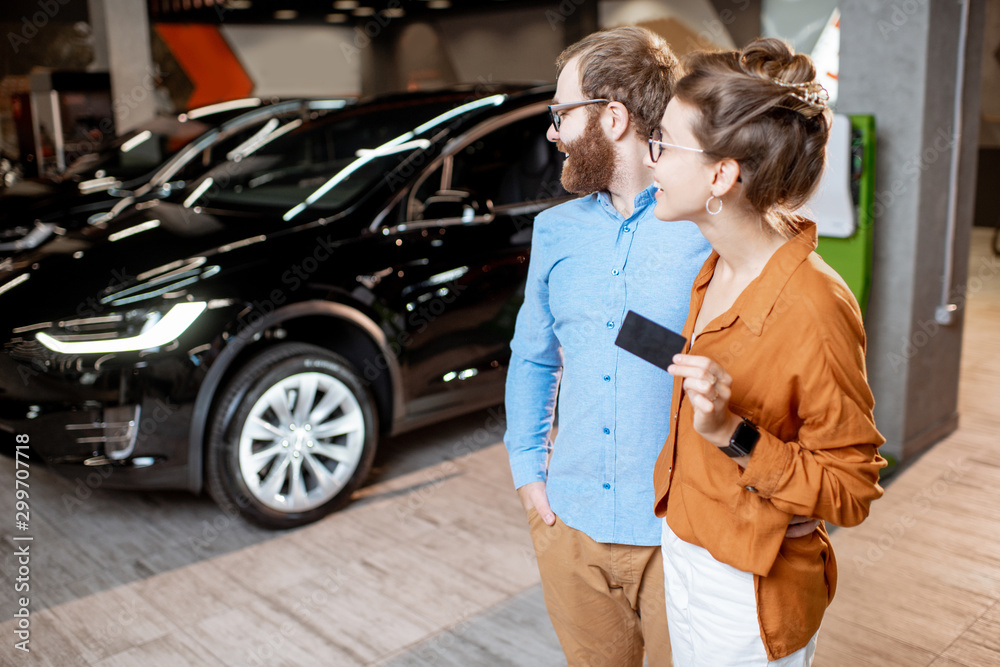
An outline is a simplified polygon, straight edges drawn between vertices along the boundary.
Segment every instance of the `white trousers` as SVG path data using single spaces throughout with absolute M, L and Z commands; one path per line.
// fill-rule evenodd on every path
M 812 662 L 818 634 L 813 636 L 806 646 L 777 661 L 769 661 L 760 633 L 757 614 L 753 575 L 717 561 L 707 550 L 683 541 L 674 534 L 664 518 L 661 545 L 664 566 L 666 606 L 673 662 L 676 667 L 727 667 L 746 666 L 809 667 Z

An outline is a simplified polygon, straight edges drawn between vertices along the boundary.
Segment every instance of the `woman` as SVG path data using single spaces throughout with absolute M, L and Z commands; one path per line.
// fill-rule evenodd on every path
M 881 496 L 877 471 L 886 464 L 876 450 L 885 441 L 875 428 L 864 357 L 865 339 L 860 309 L 845 283 L 815 254 L 816 224 L 793 213 L 813 193 L 823 169 L 831 116 L 811 62 L 779 40 L 763 38 L 736 52 L 693 54 L 650 144 L 650 166 L 658 189 L 655 216 L 665 221 L 693 220 L 714 249 L 695 282 L 684 335 L 690 342 L 669 369 L 675 377 L 671 433 L 655 466 L 656 512 L 664 517 L 662 545 L 671 640 L 675 665 L 809 665 L 824 611 L 835 592 L 836 566 L 824 521 L 843 526 L 857 525 L 867 516 L 871 501 Z

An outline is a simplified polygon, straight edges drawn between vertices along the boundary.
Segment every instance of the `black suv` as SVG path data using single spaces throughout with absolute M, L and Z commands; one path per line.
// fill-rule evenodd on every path
M 51 238 L 0 263 L 0 429 L 28 434 L 33 451 L 62 473 L 84 478 L 99 472 L 106 487 L 207 490 L 219 504 L 259 524 L 280 529 L 313 521 L 344 504 L 369 472 L 379 434 L 393 434 L 501 402 L 515 316 L 522 299 L 534 215 L 569 197 L 559 184 L 562 155 L 545 138 L 552 87 L 495 86 L 376 97 L 315 118 L 287 117 L 249 139 L 193 181 L 176 181 L 156 198 L 127 197 L 114 213 L 77 229 L 56 228 Z

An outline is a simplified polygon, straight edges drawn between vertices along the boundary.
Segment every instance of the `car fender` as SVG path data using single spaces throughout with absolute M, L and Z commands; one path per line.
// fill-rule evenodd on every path
M 323 316 L 339 320 L 357 327 L 375 344 L 386 361 L 392 389 L 393 414 L 398 416 L 404 414 L 401 373 L 396 356 L 391 349 L 385 334 L 374 321 L 357 309 L 345 304 L 317 300 L 296 303 L 279 308 L 263 317 L 230 341 L 212 364 L 200 386 L 193 411 L 190 428 L 188 459 L 188 490 L 199 493 L 203 484 L 203 460 L 206 432 L 214 397 L 220 389 L 227 372 L 239 356 L 254 340 L 255 335 L 283 322 L 306 316 Z

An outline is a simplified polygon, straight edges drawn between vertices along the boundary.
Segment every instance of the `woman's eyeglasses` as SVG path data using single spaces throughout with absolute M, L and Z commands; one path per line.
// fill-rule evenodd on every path
M 662 141 L 662 131 L 658 128 L 653 130 L 648 140 L 650 157 L 653 163 L 657 162 L 665 147 L 675 148 L 698 153 L 704 153 L 705 151 L 701 149 L 682 146 Z
M 609 99 L 598 98 L 589 100 L 567 103 L 551 105 L 548 106 L 552 124 L 557 132 L 559 132 L 562 118 L 560 112 L 568 110 L 577 107 L 597 103 L 611 103 Z

